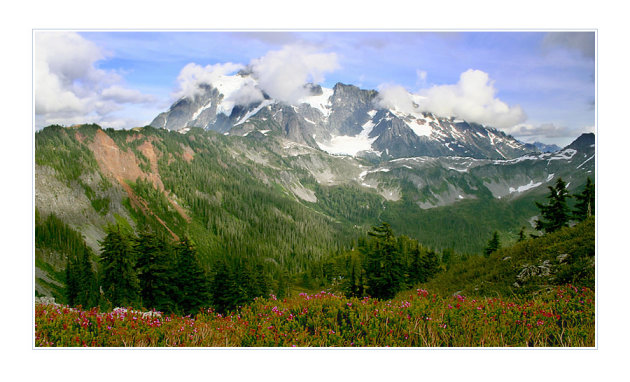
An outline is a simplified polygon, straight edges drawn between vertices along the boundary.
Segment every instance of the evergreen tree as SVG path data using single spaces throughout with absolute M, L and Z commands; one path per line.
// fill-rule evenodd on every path
M 586 184 L 582 193 L 574 195 L 577 200 L 573 214 L 574 218 L 579 221 L 583 221 L 587 218 L 595 214 L 595 186 L 591 180 L 588 176 Z
M 78 257 L 76 267 L 78 278 L 78 294 L 76 300 L 76 304 L 86 308 L 90 308 L 98 305 L 99 299 L 98 284 L 96 274 L 93 269 L 91 260 L 92 250 L 86 247 L 84 249 Z
M 526 236 L 525 235 L 525 227 L 521 227 L 520 232 L 519 230 L 517 242 L 521 242 L 525 240 Z
M 205 272 L 201 266 L 197 256 L 196 248 L 186 236 L 177 246 L 177 270 L 178 304 L 184 314 L 194 314 L 198 312 L 200 308 L 209 306 L 210 292 L 208 279 Z
M 102 278 L 101 282 L 103 290 L 104 296 L 113 306 L 127 306 L 138 307 L 140 300 L 140 291 L 139 282 L 134 267 L 134 254 L 130 239 L 126 234 L 122 233 L 118 224 L 115 228 L 110 226 L 106 230 L 106 236 L 102 242 L 100 242 L 101 248 L 100 262 Z
M 215 272 L 210 289 L 212 297 L 212 304 L 215 310 L 220 313 L 225 313 L 232 310 L 236 307 L 235 301 L 237 300 L 238 296 L 237 286 L 230 268 L 225 260 L 221 260 L 215 263 Z
M 411 253 L 411 261 L 410 268 L 408 272 L 411 285 L 412 284 L 418 283 L 424 281 L 422 254 L 419 245 L 417 245 L 412 248 Z
M 549 199 L 549 203 L 544 205 L 535 201 L 536 206 L 540 209 L 541 217 L 536 222 L 535 229 L 544 231 L 547 233 L 553 232 L 565 226 L 568 226 L 570 215 L 569 207 L 567 205 L 567 199 L 570 197 L 566 188 L 566 185 L 560 177 L 556 183 L 555 187 L 549 185 L 550 194 L 546 197 Z
M 382 223 L 381 226 L 373 227 L 368 234 L 372 239 L 367 249 L 366 258 L 366 270 L 367 283 L 369 288 L 368 292 L 372 297 L 384 299 L 392 298 L 399 290 L 404 280 L 403 264 L 399 256 L 399 253 L 396 247 L 396 241 L 391 227 L 386 223 Z
M 440 271 L 439 264 L 439 259 L 436 252 L 432 250 L 428 250 L 422 258 L 422 265 L 424 273 L 424 276 L 421 282 L 426 282 L 436 274 Z
M 484 248 L 484 252 L 483 252 L 485 257 L 489 257 L 493 252 L 497 251 L 501 247 L 497 231 L 495 231 L 492 237 L 488 242 L 487 246 Z
M 453 249 L 451 248 L 447 248 L 442 251 L 442 256 L 441 261 L 444 266 L 446 270 L 450 269 L 453 261 L 454 253 Z
M 65 276 L 65 296 L 67 300 L 67 304 L 70 306 L 77 306 L 77 299 L 79 292 L 79 275 L 77 267 L 76 262 L 69 256 L 66 261 Z
M 174 264 L 172 264 L 172 259 L 173 255 L 171 247 L 162 239 L 152 232 L 146 231 L 140 233 L 138 237 L 135 241 L 135 249 L 137 256 L 136 269 L 138 276 L 141 291 L 142 303 L 145 308 L 152 308 L 164 312 L 173 312 L 176 307 L 176 300 L 177 289 L 175 283 Z

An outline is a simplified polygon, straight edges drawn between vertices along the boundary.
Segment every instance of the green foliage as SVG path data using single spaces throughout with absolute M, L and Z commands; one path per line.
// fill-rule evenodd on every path
M 67 130 L 60 126 L 50 126 L 35 133 L 35 164 L 42 166 L 48 166 L 54 168 L 61 179 L 67 181 L 77 181 L 82 173 L 87 172 L 98 171 L 98 166 L 92 152 L 84 145 L 69 135 L 75 132 L 72 130 Z
M 131 306 L 136 307 L 140 305 L 140 285 L 137 274 L 135 270 L 135 254 L 133 250 L 131 238 L 121 231 L 118 226 L 114 227 L 110 226 L 106 228 L 106 236 L 100 244 L 101 248 L 100 263 L 101 284 L 105 298 L 112 306 Z
M 569 224 L 570 216 L 570 210 L 567 204 L 567 200 L 570 196 L 566 188 L 566 183 L 560 178 L 557 179 L 556 186 L 549 186 L 550 194 L 546 197 L 550 200 L 546 205 L 536 202 L 536 206 L 540 209 L 541 218 L 537 220 L 535 228 L 543 231 L 547 233 L 553 232 Z
M 502 234 L 512 231 L 516 233 L 521 226 L 527 223 L 527 218 L 535 214 L 536 209 L 530 197 L 517 199 L 511 201 L 493 198 L 483 198 L 467 200 L 463 200 L 451 205 L 421 210 L 413 196 L 413 190 L 403 190 L 402 199 L 396 202 L 387 202 L 379 217 L 383 221 L 389 222 L 395 231 L 418 240 L 425 246 L 439 251 L 449 248 L 459 253 L 479 253 L 487 245 L 487 239 L 493 232 L 498 230 Z
M 208 278 L 198 259 L 196 249 L 193 243 L 186 237 L 176 246 L 177 257 L 176 274 L 176 285 L 178 289 L 178 299 L 177 303 L 180 310 L 187 314 L 194 314 L 202 307 L 207 307 L 209 304 L 210 296 L 209 283 Z
M 427 281 L 440 271 L 440 261 L 437 253 L 420 245 L 417 241 L 404 236 L 395 236 L 393 231 L 387 223 L 383 223 L 379 226 L 375 227 L 365 236 L 361 236 L 352 250 L 339 252 L 328 259 L 314 263 L 309 273 L 302 273 L 302 285 L 314 288 L 326 286 L 331 286 L 334 290 L 338 290 L 349 296 L 364 296 L 368 295 L 377 298 L 388 299 L 404 288 L 412 286 L 418 283 Z
M 86 245 L 83 236 L 65 223 L 53 213 L 42 219 L 37 211 L 35 222 L 35 247 L 39 249 L 47 249 L 58 252 L 68 258 L 78 258 L 82 257 L 84 253 L 91 253 L 91 249 Z
M 591 180 L 588 176 L 584 189 L 581 193 L 574 195 L 574 196 L 577 201 L 573 214 L 573 218 L 579 221 L 583 221 L 589 217 L 595 215 L 595 186 Z
M 213 306 L 217 312 L 222 313 L 233 310 L 238 306 L 239 301 L 236 280 L 230 268 L 225 260 L 216 262 L 215 267 L 215 273 L 211 285 L 211 290 Z
M 371 297 L 387 299 L 393 297 L 401 288 L 403 281 L 404 274 L 403 265 L 398 251 L 396 247 L 396 240 L 390 226 L 386 223 L 382 223 L 379 227 L 372 227 L 372 231 L 368 232 L 368 236 L 372 239 L 364 249 L 366 258 L 366 272 L 368 292 Z
M 489 257 L 492 253 L 496 252 L 501 246 L 499 238 L 498 233 L 496 230 L 493 234 L 492 238 L 489 240 L 487 245 L 484 249 L 483 253 L 485 257 Z
M 465 261 L 453 265 L 449 270 L 438 275 L 424 284 L 424 288 L 429 288 L 445 295 L 457 292 L 473 295 L 488 296 L 528 295 L 532 293 L 537 293 L 551 286 L 569 283 L 581 287 L 595 288 L 595 222 L 593 216 L 572 227 L 565 227 L 537 238 L 526 239 L 511 246 L 501 248 L 488 257 L 474 256 Z
M 92 264 L 90 260 L 92 253 L 89 249 L 84 251 L 77 257 L 68 257 L 65 273 L 66 277 L 66 297 L 69 305 L 74 306 L 81 306 L 85 308 L 96 307 L 99 303 L 99 296 L 97 279 L 96 274 L 92 268 Z
M 135 264 L 135 269 L 138 276 L 143 306 L 166 312 L 171 312 L 176 310 L 177 298 L 177 289 L 175 285 L 177 278 L 175 271 L 176 268 L 174 262 L 175 258 L 173 248 L 164 240 L 151 231 L 145 230 L 138 235 L 133 241 L 137 260 Z

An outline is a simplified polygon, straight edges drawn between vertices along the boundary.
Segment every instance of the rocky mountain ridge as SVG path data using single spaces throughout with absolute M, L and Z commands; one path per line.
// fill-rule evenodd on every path
M 378 91 L 361 89 L 353 85 L 338 83 L 332 88 L 324 88 L 318 85 L 305 86 L 305 95 L 293 104 L 278 101 L 261 91 L 264 99 L 252 100 L 243 100 L 243 89 L 257 88 L 256 81 L 249 73 L 240 73 L 230 76 L 222 76 L 213 82 L 200 84 L 196 94 L 179 99 L 168 110 L 158 115 L 150 125 L 154 127 L 185 132 L 193 126 L 222 133 L 242 136 L 257 131 L 263 134 L 274 133 L 298 143 L 306 144 L 333 154 L 360 156 L 381 160 L 420 156 L 462 156 L 483 159 L 512 159 L 525 154 L 539 151 L 535 146 L 523 143 L 497 129 L 452 118 L 443 118 L 417 109 L 402 111 L 396 108 L 382 106 Z

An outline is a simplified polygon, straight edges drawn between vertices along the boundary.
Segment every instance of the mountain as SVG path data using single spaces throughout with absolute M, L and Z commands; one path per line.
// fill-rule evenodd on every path
M 148 127 L 125 130 L 102 129 L 94 124 L 71 127 L 49 126 L 35 134 L 35 207 L 41 222 L 53 215 L 84 239 L 86 245 L 98 256 L 106 225 L 117 224 L 127 230 L 136 231 L 149 227 L 174 241 L 189 236 L 197 247 L 206 268 L 221 257 L 237 261 L 251 257 L 264 260 L 270 274 L 298 274 L 307 270 L 313 262 L 324 261 L 330 254 L 352 245 L 352 240 L 383 221 L 389 222 L 394 230 L 437 250 L 452 248 L 460 252 L 478 253 L 494 230 L 513 238 L 523 225 L 533 232 L 530 223 L 538 211 L 533 202 L 545 200 L 548 186 L 561 176 L 572 193 L 580 192 L 588 176 L 595 180 L 594 135 L 584 135 L 559 152 L 530 154 L 511 159 L 484 159 L 450 156 L 420 156 L 374 161 L 358 156 L 333 155 L 312 146 L 307 135 L 290 135 L 279 131 L 251 130 L 247 133 L 225 135 L 214 131 L 194 128 L 179 132 Z M 59 247 L 42 245 L 36 248 L 36 284 L 40 294 L 52 293 L 53 286 L 63 282 L 64 252 Z M 293 109 L 270 104 L 269 117 L 275 107 L 278 119 L 293 118 L 298 128 L 302 122 Z M 349 129 L 351 125 L 338 124 L 338 129 Z
M 257 80 L 245 71 L 231 76 L 219 76 L 210 84 L 200 84 L 196 93 L 180 99 L 171 106 L 169 110 L 158 115 L 151 123 L 153 127 L 181 131 L 196 127 L 231 135 L 245 136 L 255 131 L 263 133 L 274 132 L 290 140 L 323 150 L 329 153 L 361 156 L 383 161 L 396 158 L 422 156 L 439 157 L 447 156 L 454 157 L 460 156 L 482 159 L 513 159 L 522 155 L 538 151 L 535 146 L 522 143 L 497 129 L 452 118 L 443 118 L 430 113 L 419 111 L 416 102 L 411 109 L 385 106 L 378 91 L 361 89 L 356 86 L 338 83 L 332 88 L 324 88 L 318 85 L 305 85 L 303 96 L 291 104 L 273 99 L 257 88 Z M 262 96 L 255 100 L 244 96 L 255 88 Z M 417 96 L 408 93 L 409 99 L 417 101 Z
M 41 232 L 36 247 L 36 291 L 43 295 L 59 293 L 69 252 L 87 254 L 97 259 L 107 226 L 116 225 L 131 233 L 149 229 L 175 242 L 188 237 L 198 250 L 202 264 L 208 270 L 218 259 L 236 263 L 255 260 L 278 282 L 299 275 L 326 283 L 328 258 L 353 246 L 372 227 L 387 221 L 395 231 L 438 251 L 449 250 L 470 254 L 479 253 L 495 230 L 505 237 L 514 238 L 523 226 L 532 234 L 537 211 L 534 201 L 545 201 L 548 187 L 562 177 L 571 193 L 581 192 L 588 176 L 595 180 L 595 135 L 586 133 L 563 149 L 549 153 L 538 151 L 534 145 L 524 144 L 498 130 L 478 124 L 418 111 L 417 105 L 404 111 L 385 104 L 379 92 L 339 83 L 330 88 L 307 84 L 297 102 L 282 102 L 261 91 L 250 73 L 243 71 L 231 76 L 219 76 L 210 84 L 199 85 L 195 92 L 178 100 L 148 126 L 127 130 L 103 129 L 97 125 L 49 126 L 35 133 L 35 182 L 36 232 Z M 71 242 L 60 239 L 60 231 L 73 238 Z
M 538 151 L 542 152 L 547 153 L 559 151 L 562 148 L 554 144 L 547 144 L 540 142 L 535 142 L 532 144 Z

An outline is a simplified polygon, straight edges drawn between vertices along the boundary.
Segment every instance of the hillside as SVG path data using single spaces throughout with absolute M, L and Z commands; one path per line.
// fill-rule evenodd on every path
M 595 218 L 590 218 L 572 227 L 566 227 L 560 230 L 535 239 L 531 238 L 500 249 L 486 258 L 480 256 L 471 258 L 464 262 L 453 265 L 448 271 L 438 275 L 423 286 L 446 295 L 457 293 L 472 295 L 490 296 L 527 295 L 540 292 L 560 285 L 571 284 L 595 289 Z
M 528 226 L 537 212 L 533 201 L 544 197 L 543 185 L 561 176 L 570 183 L 570 189 L 578 190 L 594 169 L 593 147 L 586 145 L 552 154 L 541 154 L 503 161 L 450 157 L 435 158 L 421 157 L 398 159 L 374 164 L 360 158 L 334 155 L 283 138 L 273 133 L 229 136 L 193 128 L 185 134 L 147 127 L 131 130 L 103 130 L 94 124 L 70 128 L 50 126 L 35 134 L 35 206 L 43 219 L 52 214 L 83 236 L 88 247 L 98 255 L 107 224 L 119 224 L 135 231 L 148 227 L 177 240 L 187 235 L 196 243 L 206 270 L 219 258 L 235 260 L 251 257 L 264 260 L 272 274 L 304 272 L 311 262 L 320 260 L 351 245 L 354 239 L 382 221 L 388 221 L 395 231 L 407 235 L 436 250 L 451 248 L 460 252 L 479 253 L 494 230 L 499 230 L 505 239 L 513 240 L 521 227 Z M 54 283 L 63 282 L 53 274 L 63 271 L 64 255 L 60 252 L 39 250 L 36 279 Z

